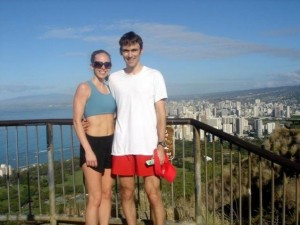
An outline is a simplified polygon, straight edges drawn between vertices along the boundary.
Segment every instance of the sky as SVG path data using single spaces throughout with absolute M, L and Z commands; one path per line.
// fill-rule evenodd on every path
M 79 83 L 89 80 L 93 75 L 90 69 L 90 55 L 95 50 L 106 49 L 112 56 L 112 72 L 124 68 L 124 62 L 119 52 L 118 41 L 123 34 L 129 31 L 136 31 L 144 40 L 144 50 L 141 60 L 143 65 L 157 69 L 163 74 L 169 96 L 198 94 L 283 86 L 300 85 L 300 0 L 184 0 L 112 0 L 108 1 L 94 0 L 0 0 L 0 100 L 24 96 L 45 95 L 57 93 L 73 95 Z

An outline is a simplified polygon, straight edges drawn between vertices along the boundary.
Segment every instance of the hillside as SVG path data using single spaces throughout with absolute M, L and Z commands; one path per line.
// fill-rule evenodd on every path
M 266 101 L 270 102 L 279 100 L 282 101 L 286 100 L 286 101 L 298 103 L 300 102 L 300 84 L 295 86 L 285 86 L 273 88 L 268 88 L 254 89 L 237 91 L 212 93 L 208 94 L 191 95 L 171 96 L 170 99 L 175 100 L 183 100 L 198 99 L 214 101 L 230 100 L 245 101 L 250 101 L 254 99 L 259 99 L 262 101 Z
M 59 107 L 63 107 L 70 106 L 72 105 L 73 97 L 72 95 L 62 94 L 51 94 L 47 95 L 40 95 L 24 96 L 16 98 L 9 99 L 3 100 L 0 101 L 1 107 L 10 108 L 21 108 L 19 107 L 26 108 L 38 108 Z
M 300 102 L 300 85 L 295 86 L 287 86 L 272 88 L 267 88 L 246 90 L 227 92 L 222 92 L 206 94 L 183 95 L 173 96 L 169 96 L 169 100 L 188 100 L 197 99 L 213 101 L 231 100 L 244 101 L 250 101 L 255 99 L 259 99 L 262 101 L 266 101 L 270 102 L 275 101 L 286 101 L 296 103 L 296 104 Z M 59 107 L 72 106 L 73 97 L 72 95 L 62 94 L 47 94 L 49 95 L 44 95 L 22 96 L 22 97 L 0 100 L 1 107 L 10 108 L 20 107 L 29 108 L 36 108 Z

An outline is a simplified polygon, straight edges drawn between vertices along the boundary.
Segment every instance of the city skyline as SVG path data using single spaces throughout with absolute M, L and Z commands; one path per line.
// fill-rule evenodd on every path
M 281 112 L 275 109 L 278 105 L 289 106 L 289 110 L 285 113 L 285 117 L 289 117 L 293 115 L 300 115 L 300 85 L 295 86 L 291 86 L 272 88 L 256 89 L 240 91 L 206 94 L 200 95 L 180 96 L 168 98 L 166 107 L 168 112 L 168 117 L 179 116 L 173 113 L 175 111 L 170 109 L 175 102 L 177 106 L 185 106 L 194 110 L 206 110 L 211 109 L 211 114 L 216 116 L 217 112 L 211 108 L 212 105 L 227 105 L 228 102 L 232 102 L 232 104 L 239 104 L 239 108 L 250 107 L 253 112 L 252 113 L 246 112 L 245 117 L 264 117 L 268 114 L 263 115 L 259 113 L 260 109 L 252 106 L 258 103 L 261 104 L 266 105 L 269 117 L 273 117 L 269 114 L 273 113 L 276 118 L 281 117 Z M 0 100 L 1 107 L 0 110 L 0 120 L 40 119 L 61 118 L 72 118 L 72 95 L 53 94 L 46 96 L 48 95 L 22 97 L 6 100 Z M 225 107 L 223 112 L 218 112 L 224 115 L 228 112 Z M 231 112 L 239 116 L 242 115 L 236 111 Z M 232 107 L 227 109 L 231 110 Z M 190 115 L 192 118 L 195 116 Z M 215 107 L 215 110 L 219 109 Z
M 169 95 L 186 94 L 184 95 L 232 91 L 269 87 L 300 85 L 300 18 L 299 14 L 300 2 L 294 1 L 253 1 L 249 2 L 229 1 L 186 1 L 183 5 L 181 1 L 144 1 L 120 2 L 115 0 L 103 3 L 96 1 L 39 1 L 29 0 L 25 3 L 17 1 L 0 1 L 0 100 L 23 96 L 44 95 L 56 93 L 73 95 L 79 83 L 88 80 L 92 75 L 89 66 L 89 58 L 92 51 L 101 48 L 108 50 L 112 54 L 113 71 L 120 69 L 125 65 L 118 51 L 118 40 L 123 33 L 133 29 L 144 38 L 144 53 L 142 57 L 143 64 L 160 70 L 164 75 Z

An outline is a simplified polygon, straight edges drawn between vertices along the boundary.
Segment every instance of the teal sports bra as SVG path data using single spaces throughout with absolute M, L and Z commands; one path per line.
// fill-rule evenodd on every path
M 84 111 L 84 116 L 87 117 L 104 114 L 111 114 L 116 112 L 116 102 L 111 93 L 107 94 L 104 94 L 99 91 L 95 86 L 91 80 L 87 82 L 89 85 L 91 89 L 91 94 L 86 103 Z

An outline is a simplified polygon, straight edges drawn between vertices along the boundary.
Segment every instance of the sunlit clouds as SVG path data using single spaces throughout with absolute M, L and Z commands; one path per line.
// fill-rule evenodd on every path
M 144 37 L 144 41 L 147 51 L 151 51 L 156 54 L 171 58 L 177 58 L 179 54 L 184 54 L 187 59 L 195 60 L 200 59 L 218 59 L 230 57 L 237 57 L 241 55 L 256 54 L 264 54 L 275 57 L 282 57 L 294 59 L 300 59 L 300 50 L 287 48 L 274 47 L 257 43 L 251 43 L 224 37 L 213 36 L 211 35 L 198 32 L 194 32 L 185 27 L 171 24 L 146 23 L 131 21 L 123 21 L 106 27 L 94 25 L 91 25 L 80 28 L 62 28 L 48 29 L 45 33 L 41 35 L 41 38 L 76 39 L 87 42 L 97 42 L 115 46 L 120 36 L 106 32 L 101 32 L 102 30 L 109 31 L 112 27 L 121 34 L 129 30 L 133 30 L 140 34 Z

